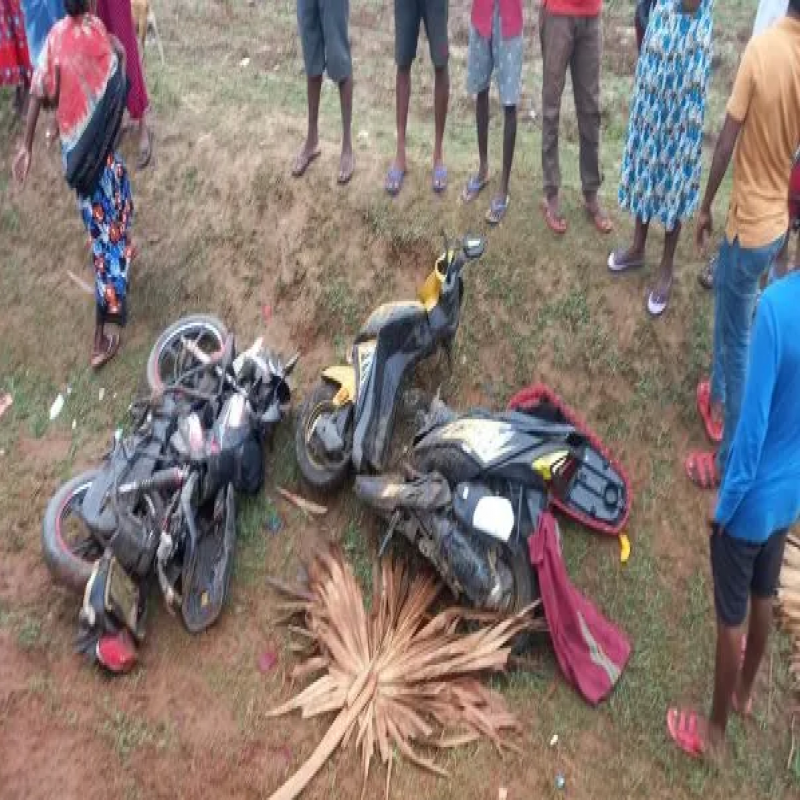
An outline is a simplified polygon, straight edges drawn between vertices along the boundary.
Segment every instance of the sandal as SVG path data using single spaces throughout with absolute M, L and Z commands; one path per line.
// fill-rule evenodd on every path
M 622 273 L 631 270 L 638 269 L 644 266 L 644 259 L 642 258 L 627 261 L 623 258 L 628 250 L 615 250 L 608 256 L 607 265 L 608 269 L 613 273 Z
M 711 442 L 717 445 L 721 443 L 723 436 L 723 422 L 715 421 L 711 409 L 711 393 L 709 381 L 702 381 L 697 385 L 696 396 L 697 409 L 703 422 L 706 433 Z
M 145 147 L 140 147 L 137 163 L 137 170 L 143 170 L 149 165 L 152 157 L 153 149 L 153 143 L 154 135 L 152 131 L 148 129 L 148 141 Z
M 447 167 L 442 164 L 434 166 L 432 184 L 432 188 L 435 193 L 440 194 L 444 192 L 447 188 L 448 182 L 448 174 Z
M 394 164 L 392 164 L 387 173 L 384 186 L 386 191 L 390 196 L 395 197 L 399 194 L 403 186 L 405 174 L 405 170 L 400 168 Z
M 604 235 L 608 234 L 613 231 L 614 227 L 613 223 L 608 214 L 601 209 L 599 205 L 593 209 L 584 203 L 585 212 L 594 225 L 598 232 Z
M 468 203 L 475 199 L 478 195 L 489 183 L 488 175 L 482 178 L 479 173 L 469 177 L 466 185 L 462 193 L 462 200 L 464 203 Z
M 309 153 L 304 148 L 296 157 L 292 169 L 292 176 L 298 178 L 303 176 L 311 163 L 321 155 L 321 150 L 318 145 L 313 151 Z
M 687 476 L 692 483 L 699 488 L 705 490 L 712 490 L 718 488 L 721 482 L 717 469 L 715 459 L 715 453 L 707 452 L 693 452 L 688 455 L 684 462 L 685 471 Z
M 696 712 L 680 710 L 673 707 L 668 710 L 666 720 L 668 733 L 673 742 L 686 754 L 694 758 L 701 758 L 705 755 L 707 748 L 706 740 L 701 733 L 701 719 Z
M 507 194 L 504 198 L 497 197 L 492 199 L 489 210 L 487 211 L 486 220 L 490 225 L 496 225 L 501 222 L 505 215 L 510 202 L 510 198 Z
M 557 214 L 552 211 L 547 201 L 542 201 L 542 210 L 545 221 L 549 229 L 554 233 L 560 236 L 566 234 L 568 227 L 566 219 L 561 213 Z
M 671 294 L 672 282 L 671 278 L 664 293 L 660 296 L 656 295 L 655 291 L 652 289 L 648 295 L 647 306 L 648 313 L 653 317 L 660 317 L 668 307 Z
M 105 336 L 104 337 L 105 348 L 101 351 L 93 351 L 90 362 L 93 369 L 98 370 L 114 358 L 118 351 L 120 343 L 119 335 L 114 334 Z

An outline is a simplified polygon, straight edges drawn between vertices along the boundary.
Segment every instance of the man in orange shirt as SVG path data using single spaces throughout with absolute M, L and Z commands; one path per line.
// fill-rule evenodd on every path
M 598 203 L 597 193 L 602 181 L 599 162 L 600 122 L 600 77 L 602 42 L 601 0 L 541 0 L 539 27 L 543 59 L 542 116 L 542 164 L 544 183 L 543 210 L 547 224 L 556 234 L 565 234 L 568 225 L 560 210 L 559 195 L 561 180 L 558 146 L 561 101 L 568 67 L 570 68 L 580 139 L 580 173 L 586 211 L 600 232 L 606 234 L 613 229 L 611 220 Z
M 697 222 L 697 243 L 702 248 L 712 229 L 711 206 L 733 156 L 734 176 L 728 217 L 714 281 L 715 311 L 712 374 L 710 382 L 703 382 L 697 387 L 698 407 L 710 438 L 722 441 L 716 455 L 708 452 L 690 453 L 685 464 L 689 478 L 703 489 L 717 488 L 726 469 L 732 440 L 739 420 L 751 328 L 759 279 L 769 270 L 784 245 L 789 225 L 788 193 L 793 157 L 800 141 L 800 0 L 790 0 L 788 15 L 759 36 L 754 37 L 746 47 L 727 108 L 727 116 L 715 150 L 706 191 Z

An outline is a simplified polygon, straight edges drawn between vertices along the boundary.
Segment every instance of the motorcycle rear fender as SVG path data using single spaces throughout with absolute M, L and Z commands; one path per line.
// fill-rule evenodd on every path
M 335 366 L 329 367 L 323 371 L 322 375 L 323 379 L 339 387 L 339 391 L 333 400 L 333 404 L 338 407 L 355 402 L 356 398 L 356 371 L 354 367 L 346 365 L 344 366 Z

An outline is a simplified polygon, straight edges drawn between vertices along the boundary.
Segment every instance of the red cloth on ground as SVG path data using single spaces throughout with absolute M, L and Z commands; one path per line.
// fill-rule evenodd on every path
M 601 13 L 602 5 L 602 0 L 543 0 L 544 6 L 549 13 L 557 15 L 583 17 L 592 17 L 597 16 Z
M 523 30 L 523 19 L 522 0 L 499 0 L 500 12 L 501 36 L 505 38 L 513 38 L 521 35 Z M 473 0 L 471 19 L 472 24 L 481 37 L 488 39 L 492 37 L 494 5 L 494 0 Z
M 0 0 L 0 86 L 15 86 L 21 83 L 27 85 L 31 78 L 32 70 L 24 24 L 24 19 L 19 0 Z
M 537 531 L 528 541 L 530 559 L 537 572 L 543 606 L 557 660 L 566 679 L 588 702 L 594 705 L 607 698 L 615 686 L 630 657 L 631 646 L 625 635 L 602 615 L 570 582 L 561 552 L 556 519 L 548 512 L 542 512 Z
M 127 101 L 127 107 L 132 120 L 141 120 L 148 108 L 149 102 L 142 67 L 142 63 L 133 18 L 130 0 L 97 0 L 97 14 L 104 23 L 109 32 L 119 39 L 126 52 L 126 73 L 130 83 Z

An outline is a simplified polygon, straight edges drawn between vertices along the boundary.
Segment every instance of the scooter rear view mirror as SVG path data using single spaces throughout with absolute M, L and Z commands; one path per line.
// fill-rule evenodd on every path
M 463 245 L 464 255 L 470 260 L 476 259 L 482 256 L 485 250 L 485 239 L 480 236 L 471 236 L 469 235 L 464 238 Z

